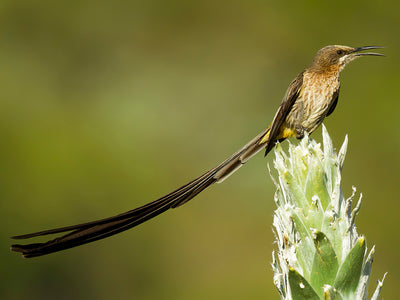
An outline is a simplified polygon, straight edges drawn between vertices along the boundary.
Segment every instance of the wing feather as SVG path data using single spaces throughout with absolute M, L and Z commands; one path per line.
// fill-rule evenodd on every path
M 326 116 L 330 116 L 328 115 L 332 114 L 336 107 L 338 102 L 339 94 L 340 86 L 334 94 L 333 97 L 333 101 L 330 107 Z
M 273 148 L 278 140 L 281 129 L 282 124 L 285 122 L 286 118 L 300 94 L 303 83 L 303 79 L 304 71 L 303 71 L 293 80 L 289 86 L 274 118 L 271 125 L 271 130 L 270 130 L 268 142 L 266 146 L 266 154 Z

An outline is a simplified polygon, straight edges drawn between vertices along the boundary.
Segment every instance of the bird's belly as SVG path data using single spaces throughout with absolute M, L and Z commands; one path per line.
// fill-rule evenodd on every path
M 310 133 L 316 129 L 322 122 L 326 116 L 330 105 L 330 101 L 329 97 L 323 97 L 319 96 L 319 97 L 312 98 L 304 102 L 303 115 L 301 125 L 306 131 Z

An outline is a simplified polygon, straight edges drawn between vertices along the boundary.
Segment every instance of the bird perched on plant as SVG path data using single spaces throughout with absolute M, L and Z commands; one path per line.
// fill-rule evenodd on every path
M 46 242 L 23 245 L 12 245 L 11 250 L 22 253 L 24 257 L 35 257 L 63 250 L 102 239 L 134 227 L 172 208 L 176 208 L 187 202 L 212 184 L 221 182 L 243 165 L 254 155 L 264 148 L 266 156 L 277 142 L 281 142 L 287 138 L 294 137 L 301 139 L 305 133 L 310 134 L 323 122 L 324 118 L 332 114 L 337 104 L 340 89 L 339 74 L 348 63 L 361 56 L 383 56 L 382 54 L 361 51 L 383 47 L 371 46 L 354 48 L 345 46 L 331 45 L 320 49 L 315 56 L 310 66 L 300 73 L 290 84 L 270 126 L 253 139 L 241 149 L 217 166 L 195 179 L 174 191 L 156 200 L 137 208 L 115 216 L 104 219 L 76 225 L 42 231 L 13 237 L 15 239 L 22 239 L 51 234 L 66 232 L 66 234 Z

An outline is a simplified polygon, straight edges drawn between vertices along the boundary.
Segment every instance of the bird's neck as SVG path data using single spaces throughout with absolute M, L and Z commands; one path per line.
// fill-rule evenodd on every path
M 307 70 L 307 72 L 314 73 L 318 76 L 333 77 L 337 77 L 338 79 L 341 69 L 342 69 L 340 65 L 329 65 L 329 66 L 317 64 L 312 64 Z
M 325 68 L 324 70 L 316 68 L 308 68 L 305 73 L 305 74 L 308 78 L 312 78 L 315 80 L 319 80 L 338 81 L 339 79 L 340 69 L 336 67 L 335 68 L 331 67 L 333 68 Z

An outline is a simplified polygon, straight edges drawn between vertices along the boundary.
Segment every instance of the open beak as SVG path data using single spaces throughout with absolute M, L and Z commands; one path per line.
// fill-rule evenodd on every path
M 373 56 L 386 56 L 384 55 L 379 53 L 369 52 L 364 52 L 360 53 L 361 51 L 373 49 L 380 49 L 385 47 L 377 46 L 365 46 L 363 47 L 353 48 L 355 49 L 351 51 L 347 54 L 351 54 L 354 56 L 364 56 L 368 55 Z

